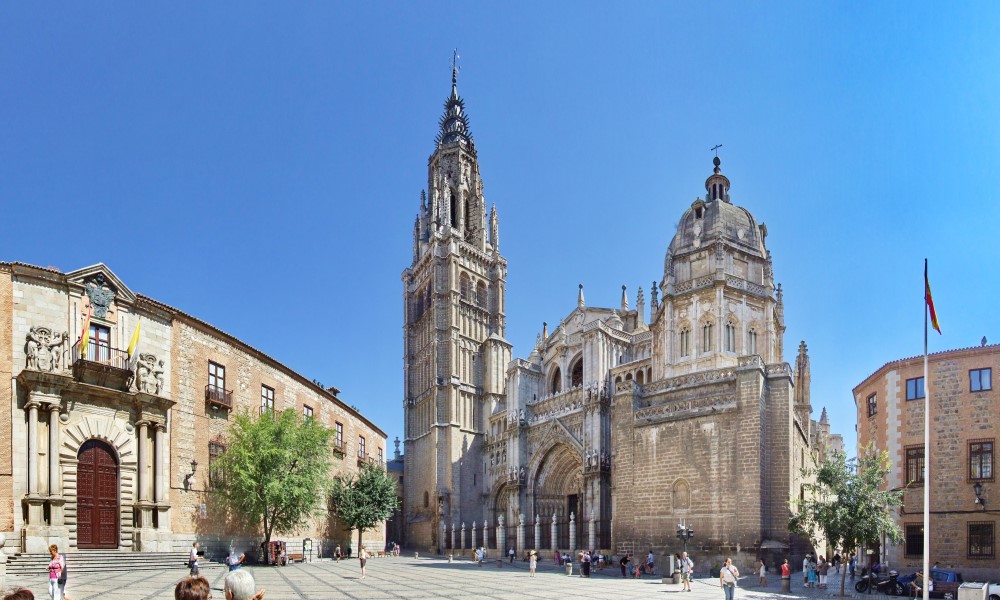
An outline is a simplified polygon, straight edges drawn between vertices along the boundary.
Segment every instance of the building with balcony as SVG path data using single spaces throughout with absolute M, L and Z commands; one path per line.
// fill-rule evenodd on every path
M 197 539 L 209 553 L 227 552 L 231 545 L 251 552 L 260 534 L 228 523 L 213 497 L 214 462 L 226 449 L 228 429 L 236 412 L 261 413 L 293 409 L 335 431 L 333 474 L 354 472 L 363 461 L 382 462 L 387 437 L 381 429 L 339 399 L 337 388 L 324 388 L 257 349 L 187 313 L 133 292 L 103 263 L 68 273 L 19 263 L 0 263 L 0 372 L 13 383 L 0 389 L 0 401 L 10 407 L 0 418 L 0 474 L 0 528 L 14 551 L 44 553 L 52 542 L 64 549 L 118 549 L 136 551 L 170 551 L 186 549 Z M 285 539 L 293 545 L 306 536 L 326 548 L 357 543 L 327 512 Z M 365 539 L 377 547 L 385 541 L 382 528 L 365 531 Z M 130 357 L 128 345 L 139 322 L 141 334 Z
M 961 570 L 966 581 L 1000 580 L 997 545 L 1000 516 L 1000 488 L 996 484 L 996 443 L 1000 435 L 1000 393 L 993 387 L 994 375 L 1000 372 L 1000 344 L 932 353 L 928 358 L 929 381 L 924 381 L 924 356 L 899 359 L 882 366 L 852 390 L 857 411 L 858 453 L 873 445 L 876 451 L 888 451 L 893 466 L 888 481 L 889 488 L 903 490 L 903 503 L 894 516 L 906 539 L 900 546 L 883 543 L 874 551 L 884 564 L 902 571 L 916 570 L 922 566 L 924 533 L 923 524 L 923 486 L 930 487 L 930 562 Z M 924 412 L 928 392 L 930 399 L 930 448 L 924 446 Z M 931 476 L 925 477 L 925 463 Z

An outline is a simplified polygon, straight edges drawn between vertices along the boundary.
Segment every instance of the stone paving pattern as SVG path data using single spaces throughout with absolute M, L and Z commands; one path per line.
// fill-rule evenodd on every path
M 724 596 L 717 579 L 701 578 L 692 583 L 693 593 L 682 593 L 679 584 L 663 584 L 658 576 L 623 580 L 618 569 L 609 567 L 586 579 L 579 577 L 574 563 L 574 576 L 567 577 L 564 569 L 551 563 L 540 564 L 535 578 L 529 578 L 525 562 L 505 563 L 498 569 L 494 559 L 480 567 L 468 560 L 456 560 L 453 564 L 440 557 L 415 559 L 411 557 L 369 559 L 366 579 L 361 580 L 358 560 L 324 561 L 280 567 L 248 566 L 260 588 L 267 589 L 266 600 L 384 599 L 389 598 L 430 599 L 492 598 L 510 600 L 551 599 L 614 599 L 628 600 L 678 594 L 685 600 L 723 600 Z M 185 568 L 159 572 L 71 574 L 66 594 L 73 600 L 172 599 L 174 585 L 187 574 Z M 767 600 L 773 598 L 829 598 L 835 590 L 802 590 L 801 581 L 793 576 L 793 594 L 780 594 L 778 580 L 772 577 L 768 588 L 749 587 L 756 584 L 756 577 L 744 577 L 737 592 L 737 600 Z M 30 577 L 7 577 L 7 588 L 27 587 L 39 598 L 47 598 L 47 579 L 41 575 Z M 201 570 L 212 584 L 214 599 L 224 598 L 222 587 L 226 571 L 222 566 L 211 565 Z

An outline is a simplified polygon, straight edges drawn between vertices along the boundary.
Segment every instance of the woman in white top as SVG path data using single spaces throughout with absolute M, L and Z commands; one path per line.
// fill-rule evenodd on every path
M 767 587 L 767 581 L 766 577 L 767 569 L 763 559 L 760 559 L 759 568 L 759 585 L 763 587 Z
M 739 571 L 732 563 L 731 558 L 727 558 L 725 563 L 720 571 L 720 585 L 724 590 L 726 600 L 734 600 L 735 592 L 735 588 L 739 575 Z
M 366 575 L 365 572 L 366 564 L 369 554 L 366 548 L 363 544 L 360 549 L 359 555 L 359 559 L 361 572 L 361 579 L 365 579 Z
M 538 554 L 533 550 L 529 552 L 529 576 L 534 578 L 537 565 Z

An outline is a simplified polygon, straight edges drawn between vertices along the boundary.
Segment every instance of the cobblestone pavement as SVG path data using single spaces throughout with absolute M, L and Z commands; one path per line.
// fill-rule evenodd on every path
M 607 568 L 588 579 L 578 577 L 575 567 L 573 577 L 567 577 L 564 568 L 550 563 L 540 564 L 535 578 L 530 578 L 524 562 L 505 563 L 498 569 L 495 559 L 479 567 L 469 560 L 456 560 L 453 564 L 439 557 L 415 559 L 411 557 L 371 559 L 368 563 L 367 577 L 361 581 L 357 559 L 338 562 L 324 561 L 280 567 L 248 566 L 260 588 L 267 589 L 266 600 L 306 599 L 311 600 L 408 598 L 413 599 L 448 598 L 490 598 L 516 600 L 549 599 L 630 599 L 679 596 L 686 600 L 724 600 L 724 595 L 716 579 L 696 579 L 692 593 L 682 593 L 679 585 L 662 583 L 660 577 L 622 580 L 617 569 Z M 174 585 L 187 574 L 185 568 L 159 572 L 71 574 L 66 594 L 73 600 L 172 599 Z M 802 590 L 801 579 L 793 579 L 793 594 L 779 594 L 779 582 L 772 577 L 769 588 L 748 587 L 756 582 L 756 577 L 744 577 L 737 592 L 737 600 L 756 600 L 804 598 L 828 598 L 835 594 L 834 590 Z M 40 599 L 47 598 L 47 579 L 41 575 L 30 577 L 8 577 L 7 588 L 27 587 Z M 225 572 L 221 566 L 211 565 L 201 570 L 211 583 L 215 600 L 223 598 L 222 588 Z

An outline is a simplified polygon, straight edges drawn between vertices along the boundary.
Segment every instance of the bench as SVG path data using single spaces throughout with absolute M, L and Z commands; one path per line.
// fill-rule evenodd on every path
M 303 562 L 304 558 L 303 554 L 299 553 L 297 554 L 293 553 L 287 555 L 288 562 Z

